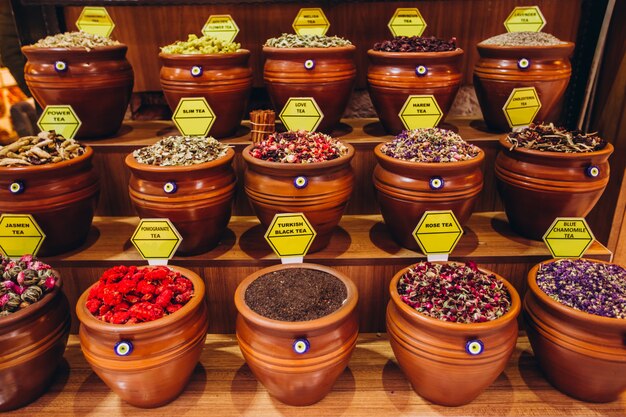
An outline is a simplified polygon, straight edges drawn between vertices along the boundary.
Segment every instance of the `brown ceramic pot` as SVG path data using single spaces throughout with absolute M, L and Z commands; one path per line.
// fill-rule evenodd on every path
M 46 236 L 39 253 L 42 256 L 50 256 L 69 251 L 83 244 L 87 237 L 97 204 L 100 188 L 99 179 L 92 165 L 93 149 L 87 146 L 83 155 L 73 159 L 51 164 L 20 167 L 0 167 L 0 213 L 8 213 L 31 214 Z M 21 184 L 20 190 L 17 194 L 11 191 L 11 184 Z
M 135 324 L 118 325 L 100 321 L 87 310 L 86 303 L 90 288 L 82 294 L 77 303 L 76 311 L 80 324 L 79 336 L 82 350 L 85 358 L 97 375 L 104 381 L 106 385 L 128 403 L 137 407 L 150 408 L 161 406 L 174 400 L 184 390 L 201 355 L 208 327 L 208 318 L 205 297 L 205 287 L 202 278 L 188 269 L 169 266 L 192 281 L 194 288 L 194 294 L 190 301 L 174 313 L 150 322 Z M 129 354 L 123 356 L 116 354 L 116 345 L 120 342 L 129 342 L 132 347 Z
M 76 135 L 77 138 L 92 138 L 112 136 L 119 130 L 131 96 L 134 79 L 132 67 L 126 59 L 127 45 L 95 47 L 88 51 L 83 48 L 38 48 L 30 46 L 21 47 L 27 61 L 24 69 L 26 82 L 33 96 L 42 108 L 48 105 L 71 105 L 82 123 Z M 57 62 L 63 62 L 67 68 L 63 71 L 58 71 L 54 68 Z
M 385 144 L 380 144 L 375 147 L 374 152 L 378 163 L 374 169 L 373 182 L 377 192 L 377 197 L 385 223 L 393 238 L 399 245 L 414 250 L 420 250 L 412 233 L 426 210 L 452 210 L 462 227 L 469 219 L 483 186 L 483 176 L 481 168 L 484 158 L 484 153 L 481 149 L 479 155 L 471 160 L 445 163 L 425 163 L 406 161 L 391 157 L 381 152 L 381 147 Z
M 235 293 L 235 304 L 239 313 L 236 323 L 236 332 L 239 346 L 246 362 L 256 377 L 266 388 L 270 394 L 286 404 L 301 406 L 313 404 L 324 398 L 331 390 L 334 383 L 346 367 L 356 344 L 358 333 L 358 323 L 356 309 L 358 297 L 356 286 L 348 277 L 329 267 L 313 264 L 312 263 L 276 265 L 256 271 L 239 284 Z M 341 280 L 347 288 L 347 297 L 343 305 L 333 313 L 315 320 L 295 322 L 287 322 L 270 319 L 256 313 L 245 304 L 245 292 L 249 285 L 258 277 L 274 271 L 294 268 L 313 269 L 329 273 Z M 309 342 L 309 349 L 304 353 L 296 353 L 294 349 L 295 341 L 305 339 Z
M 264 227 L 269 227 L 276 213 L 287 213 L 300 212 L 304 213 L 317 234 L 309 250 L 309 254 L 318 251 L 328 246 L 334 228 L 338 225 L 353 190 L 354 174 L 350 162 L 356 152 L 351 145 L 344 143 L 348 150 L 348 154 L 333 160 L 308 164 L 295 164 L 265 161 L 251 156 L 250 151 L 254 145 L 250 145 L 243 150 L 242 155 L 247 165 L 244 175 L 244 187 L 249 200 L 257 216 Z M 302 187 L 296 184 L 296 179 L 301 177 L 306 178 L 306 186 Z
M 204 97 L 214 113 L 216 117 L 209 133 L 212 137 L 220 138 L 234 135 L 239 127 L 246 108 L 252 85 L 252 71 L 248 63 L 250 55 L 250 50 L 241 49 L 236 52 L 219 54 L 159 54 L 162 65 L 160 76 L 161 85 L 166 99 L 172 111 L 175 110 L 181 98 L 192 97 Z
M 317 130 L 324 132 L 331 132 L 333 128 L 337 126 L 349 100 L 356 76 L 356 66 L 354 61 L 355 45 L 326 48 L 288 48 L 262 47 L 266 59 L 264 67 L 264 80 L 272 102 L 277 114 L 281 111 L 290 97 L 313 97 L 320 108 L 324 116 Z
M 602 194 L 609 180 L 610 173 L 608 159 L 613 151 L 613 146 L 609 143 L 600 151 L 585 153 L 544 152 L 519 147 L 511 151 L 509 142 L 505 138 L 501 138 L 500 143 L 503 148 L 496 158 L 495 168 L 498 190 L 504 204 L 506 213 L 512 229 L 517 233 L 531 239 L 540 240 L 556 217 L 584 217 L 590 212 Z M 591 172 L 593 167 L 598 167 L 597 172 Z
M 449 406 L 457 406 L 469 403 L 491 384 L 502 372 L 515 348 L 518 332 L 517 317 L 521 308 L 521 301 L 514 287 L 500 276 L 496 275 L 505 285 L 511 296 L 512 302 L 510 310 L 498 319 L 482 323 L 459 323 L 447 322 L 421 314 L 401 300 L 397 290 L 399 278 L 411 267 L 407 267 L 397 273 L 391 281 L 389 289 L 390 295 L 386 316 L 389 339 L 397 361 L 416 393 L 433 403 Z M 479 340 L 483 345 L 482 353 L 475 355 L 468 353 L 468 344 Z M 485 273 L 493 272 L 481 269 Z
M 442 122 L 450 109 L 460 86 L 462 78 L 461 68 L 462 64 L 463 50 L 458 47 L 455 51 L 437 52 L 388 52 L 368 50 L 368 55 L 370 62 L 368 70 L 368 86 L 371 98 L 379 118 L 386 131 L 391 134 L 396 134 L 405 129 L 399 114 L 409 95 L 434 95 L 443 114 Z
M 511 131 L 503 110 L 504 106 L 514 88 L 529 87 L 535 87 L 542 106 L 533 120 L 542 121 L 554 121 L 558 116 L 558 104 L 562 97 L 569 82 L 571 71 L 571 65 L 569 59 L 574 49 L 574 43 L 567 42 L 556 46 L 533 46 L 515 47 L 478 44 L 477 47 L 480 57 L 475 66 L 473 79 L 476 92 L 485 122 L 492 129 L 499 131 Z M 527 60 L 528 67 L 521 69 L 525 62 L 519 63 L 523 59 Z
M 533 267 L 528 274 L 528 288 L 524 300 L 524 315 L 527 326 L 527 331 L 534 354 L 542 371 L 550 383 L 566 394 L 584 401 L 597 402 L 608 402 L 618 400 L 626 388 L 626 320 L 599 316 L 583 312 L 564 305 L 552 299 L 537 286 L 536 277 L 540 264 Z M 607 263 L 598 260 L 592 262 Z M 555 262 L 552 260 L 541 263 Z
M 55 372 L 63 357 L 69 334 L 71 320 L 68 299 L 61 290 L 61 280 L 59 279 L 54 288 L 39 301 L 26 308 L 0 319 L 0 411 L 6 411 L 23 406 L 33 401 L 46 391 L 53 380 Z

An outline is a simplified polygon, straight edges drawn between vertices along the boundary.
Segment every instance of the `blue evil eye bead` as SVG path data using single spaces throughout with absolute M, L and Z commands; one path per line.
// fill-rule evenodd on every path
M 176 182 L 172 181 L 168 182 L 163 185 L 163 191 L 168 194 L 172 194 L 176 192 L 177 190 L 177 186 Z
M 305 61 L 304 65 L 305 69 L 310 70 L 314 69 L 315 65 L 315 64 L 314 60 L 310 59 L 309 59 Z
M 21 181 L 15 181 L 9 185 L 9 191 L 13 194 L 20 194 L 25 191 L 25 186 L 23 182 Z
M 484 346 L 483 342 L 477 339 L 473 339 L 475 340 L 470 340 L 466 343 L 465 348 L 466 352 L 470 355 L 474 356 L 479 355 L 484 352 Z
M 66 62 L 62 61 L 56 61 L 54 65 L 54 67 L 55 71 L 60 72 L 64 72 L 67 70 L 67 66 Z
M 530 64 L 530 60 L 526 58 L 522 58 L 520 59 L 519 59 L 517 64 L 519 69 L 525 69 L 529 68 Z
M 600 174 L 600 169 L 598 166 L 592 165 L 586 168 L 586 174 L 588 177 L 595 178 L 599 176 Z
M 415 70 L 416 75 L 421 76 L 423 76 L 427 74 L 428 72 L 427 68 L 425 66 L 421 65 L 420 65 L 416 67 Z
M 310 343 L 307 339 L 303 338 L 299 338 L 301 339 L 296 339 L 293 344 L 293 349 L 295 353 L 299 354 L 303 354 L 307 352 L 310 348 Z
M 444 187 L 444 182 L 443 178 L 436 176 L 438 177 L 434 177 L 430 178 L 429 183 L 430 188 L 434 190 L 438 190 Z
M 299 176 L 295 178 L 293 182 L 295 188 L 300 189 L 301 189 L 305 188 L 308 184 L 308 180 L 306 177 L 302 176 Z
M 192 66 L 190 72 L 193 77 L 198 77 L 202 75 L 203 74 L 203 70 L 201 66 Z
M 125 340 L 123 340 L 116 343 L 114 349 L 116 355 L 121 356 L 127 356 L 131 354 L 133 350 L 133 346 L 132 342 Z

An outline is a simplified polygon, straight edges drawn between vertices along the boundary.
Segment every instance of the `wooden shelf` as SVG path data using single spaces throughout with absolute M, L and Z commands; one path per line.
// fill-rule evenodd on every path
M 361 334 L 349 366 L 339 378 L 330 394 L 320 402 L 308 407 L 293 407 L 285 405 L 269 396 L 265 389 L 255 378 L 243 360 L 234 335 L 219 335 L 209 334 L 200 360 L 186 389 L 178 399 L 160 408 L 149 410 L 138 409 L 123 402 L 95 375 L 84 359 L 76 336 L 70 336 L 65 358 L 49 391 L 31 405 L 4 415 L 32 416 L 50 414 L 57 415 L 103 416 L 130 415 L 171 416 L 265 416 L 361 416 L 565 416 L 626 416 L 626 395 L 614 402 L 606 404 L 583 403 L 556 391 L 542 376 L 537 367 L 527 337 L 521 334 L 516 348 L 505 370 L 489 388 L 471 403 L 465 406 L 450 408 L 431 404 L 417 395 L 411 388 L 397 364 L 386 336 L 378 334 Z

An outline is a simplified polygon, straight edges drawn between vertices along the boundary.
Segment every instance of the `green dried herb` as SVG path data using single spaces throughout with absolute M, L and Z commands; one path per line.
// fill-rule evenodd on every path
M 552 46 L 565 43 L 560 40 L 556 37 L 550 34 L 542 32 L 510 32 L 494 36 L 483 41 L 479 44 L 487 45 L 508 46 Z
M 279 48 L 322 48 L 339 47 L 353 45 L 350 41 L 340 37 L 334 36 L 331 37 L 323 35 L 300 35 L 283 33 L 280 37 L 268 39 L 264 46 Z
M 133 155 L 139 163 L 162 166 L 188 166 L 213 161 L 225 155 L 227 151 L 228 146 L 218 141 L 212 137 L 207 138 L 198 136 L 169 136 L 162 139 L 153 145 L 133 151 Z
M 41 48 L 67 48 L 80 47 L 84 48 L 88 51 L 97 47 L 119 45 L 120 42 L 98 35 L 81 31 L 74 32 L 67 32 L 49 36 L 38 41 L 31 46 Z
M 235 52 L 240 49 L 241 44 L 234 42 L 228 42 L 209 36 L 205 36 L 199 37 L 194 34 L 190 34 L 187 41 L 179 41 L 161 48 L 161 52 L 168 54 L 206 54 L 229 53 Z

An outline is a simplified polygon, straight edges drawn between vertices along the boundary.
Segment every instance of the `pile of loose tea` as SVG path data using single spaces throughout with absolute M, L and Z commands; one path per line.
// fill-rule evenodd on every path
M 234 42 L 230 42 L 218 39 L 207 35 L 200 37 L 194 34 L 190 34 L 187 41 L 178 41 L 170 45 L 168 45 L 160 48 L 162 52 L 168 54 L 204 54 L 227 53 L 235 52 L 240 49 L 241 44 Z
M 402 132 L 398 135 L 392 141 L 385 144 L 381 147 L 381 152 L 384 154 L 394 158 L 415 162 L 454 162 L 472 159 L 476 157 L 480 152 L 480 148 L 466 142 L 457 134 L 449 130 L 437 128 L 420 128 Z
M 293 322 L 313 320 L 327 315 L 339 309 L 343 304 L 347 296 L 347 290 L 343 282 L 329 273 L 312 269 L 298 268 L 275 271 L 264 275 L 258 278 L 249 285 L 244 295 L 246 304 L 255 312 L 270 319 Z
M 606 317 L 626 319 L 626 269 L 618 265 L 612 264 L 605 264 L 584 259 L 562 259 L 541 265 L 537 273 L 536 280 L 540 289 L 553 299 L 562 304 L 587 313 Z
M 116 266 L 105 271 L 97 283 L 89 291 L 86 307 L 99 320 L 115 324 L 129 324 L 153 321 L 166 315 L 174 313 L 184 306 L 193 296 L 193 283 L 179 272 L 172 270 L 166 266 L 152 266 L 139 269 L 134 266 Z
M 41 39 L 31 46 L 33 47 L 44 48 L 68 48 L 79 47 L 84 48 L 88 51 L 97 47 L 118 45 L 121 43 L 110 38 L 82 31 L 77 31 L 75 32 L 69 32 L 48 36 L 45 38 Z
M 52 130 L 40 132 L 37 136 L 28 136 L 20 138 L 17 141 L 5 146 L 0 146 L 0 167 L 40 165 L 60 162 L 66 160 L 73 159 L 84 154 L 86 148 L 73 139 L 67 139 Z
M 436 52 L 453 51 L 457 49 L 456 38 L 452 38 L 448 41 L 434 37 L 424 37 L 414 36 L 410 37 L 404 36 L 397 36 L 392 39 L 377 43 L 374 45 L 373 50 L 377 51 L 392 52 Z
M 347 46 L 352 44 L 350 41 L 340 37 L 335 36 L 315 35 L 300 35 L 283 33 L 280 37 L 268 39 L 264 46 L 280 48 L 323 48 Z
M 218 141 L 212 137 L 207 138 L 198 136 L 170 136 L 163 138 L 153 145 L 136 150 L 132 153 L 134 157 L 139 163 L 162 166 L 188 166 L 213 161 L 227 154 L 228 146 Z
M 8 315 L 21 309 L 25 308 L 38 301 L 48 292 L 50 292 L 58 280 L 58 276 L 51 266 L 44 263 L 38 260 L 31 255 L 24 255 L 19 260 L 13 261 L 7 258 L 0 256 L 0 317 Z
M 605 147 L 607 142 L 595 133 L 584 134 L 579 130 L 574 130 L 570 131 L 561 127 L 555 127 L 553 123 L 545 124 L 532 124 L 525 128 L 519 131 L 509 133 L 507 139 L 511 145 L 510 150 L 520 147 L 534 150 L 569 153 L 577 153 L 592 152 L 600 150 Z
M 542 32 L 509 32 L 494 36 L 482 41 L 480 44 L 486 45 L 509 46 L 552 46 L 565 43 L 560 40 L 556 37 L 550 34 Z
M 305 131 L 286 131 L 288 132 L 270 134 L 267 139 L 256 144 L 250 151 L 250 155 L 255 158 L 272 162 L 291 163 L 313 163 L 331 160 L 335 159 L 347 154 L 348 150 L 344 144 L 337 140 L 327 135 L 321 133 Z
M 397 286 L 398 292 L 402 301 L 422 314 L 445 321 L 464 323 L 474 323 L 494 320 L 502 316 L 511 308 L 511 297 L 503 282 L 497 279 L 495 275 L 482 273 L 473 261 L 463 264 L 454 263 L 438 264 L 427 262 L 419 262 L 411 267 L 400 279 Z

